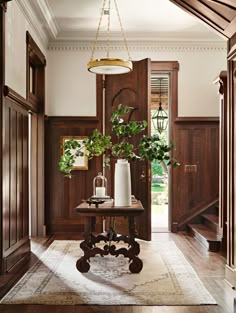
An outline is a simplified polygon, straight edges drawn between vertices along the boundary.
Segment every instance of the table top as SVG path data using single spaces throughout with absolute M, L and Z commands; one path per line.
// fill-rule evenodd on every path
M 89 206 L 89 204 L 85 202 L 81 203 L 80 205 L 75 208 L 75 210 L 78 214 L 86 216 L 136 216 L 141 214 L 145 211 L 140 201 L 137 201 L 137 203 L 132 203 L 132 205 L 130 206 L 114 206 L 114 202 L 106 202 L 102 204 L 101 204 L 97 207 L 93 204 Z

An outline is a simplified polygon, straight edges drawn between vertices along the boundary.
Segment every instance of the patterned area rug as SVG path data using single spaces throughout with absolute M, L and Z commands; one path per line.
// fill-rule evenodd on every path
M 9 292 L 1 301 L 1 303 L 17 304 L 48 304 L 65 305 L 86 304 L 109 305 L 187 305 L 216 304 L 214 299 L 205 288 L 191 266 L 180 251 L 173 242 L 167 242 L 161 243 L 140 241 L 141 249 L 140 257 L 143 262 L 143 270 L 138 274 L 133 274 L 129 272 L 128 265 L 128 260 L 121 256 L 117 257 L 111 256 L 99 257 L 91 258 L 91 267 L 88 273 L 83 273 L 78 272 L 75 265 L 77 260 L 82 254 L 78 241 L 59 241 L 54 241 L 42 257 Z

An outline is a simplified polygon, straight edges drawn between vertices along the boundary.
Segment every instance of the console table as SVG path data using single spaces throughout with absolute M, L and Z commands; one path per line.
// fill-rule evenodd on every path
M 77 261 L 76 266 L 79 272 L 88 272 L 90 268 L 89 262 L 91 257 L 93 257 L 98 254 L 102 256 L 108 255 L 108 254 L 116 256 L 121 255 L 129 259 L 130 263 L 129 268 L 130 272 L 134 273 L 138 273 L 142 270 L 143 264 L 141 260 L 138 256 L 140 252 L 140 248 L 139 243 L 135 241 L 136 234 L 135 221 L 135 217 L 143 213 L 144 209 L 140 201 L 137 202 L 128 207 L 117 207 L 113 205 L 113 203 L 106 202 L 97 206 L 93 205 L 89 205 L 85 202 L 76 207 L 75 210 L 79 215 L 84 216 L 88 219 L 87 228 L 84 235 L 85 240 L 79 245 L 85 254 Z M 110 222 L 110 226 L 107 232 L 95 235 L 94 233 L 96 221 L 96 217 L 109 217 L 110 221 L 114 218 L 120 216 L 127 217 L 129 233 L 129 235 L 117 234 L 114 229 L 111 222 Z M 112 242 L 119 242 L 123 241 L 128 247 L 117 248 Z M 103 240 L 105 247 L 101 248 L 95 245 Z

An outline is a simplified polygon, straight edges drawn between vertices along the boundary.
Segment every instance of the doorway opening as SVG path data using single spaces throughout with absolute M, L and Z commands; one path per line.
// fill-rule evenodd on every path
M 163 142 L 168 143 L 169 139 L 169 102 L 170 96 L 169 85 L 169 74 L 152 71 L 151 76 L 151 102 L 150 113 L 152 122 L 151 125 L 151 135 L 158 135 Z M 169 231 L 169 211 L 168 176 L 168 172 L 166 164 L 161 164 L 157 161 L 153 161 L 151 164 L 151 208 L 152 232 L 165 232 Z

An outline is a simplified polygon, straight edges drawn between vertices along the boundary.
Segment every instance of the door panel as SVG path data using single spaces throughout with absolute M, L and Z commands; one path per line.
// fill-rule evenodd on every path
M 119 104 L 121 104 L 133 107 L 133 109 L 129 117 L 132 120 L 140 121 L 141 120 L 147 120 L 150 126 L 149 108 L 150 96 L 150 59 L 146 59 L 133 63 L 133 70 L 131 73 L 119 75 L 105 75 L 105 133 L 110 135 L 111 131 L 110 117 L 113 110 L 116 109 Z M 136 224 L 138 232 L 138 237 L 147 240 L 151 240 L 151 196 L 150 192 L 151 188 L 150 175 L 150 165 L 148 161 L 132 161 L 131 165 L 132 193 L 141 201 L 145 210 L 143 215 L 136 219 Z M 114 159 L 111 163 L 111 170 L 106 172 L 106 176 L 108 180 L 108 193 L 114 197 L 114 166 L 115 162 Z M 126 227 L 126 222 L 116 219 L 116 232 L 124 232 L 123 226 Z M 137 136 L 133 139 L 133 143 L 137 143 L 143 134 L 143 132 L 139 137 Z M 146 128 L 146 134 L 150 133 L 150 129 Z

